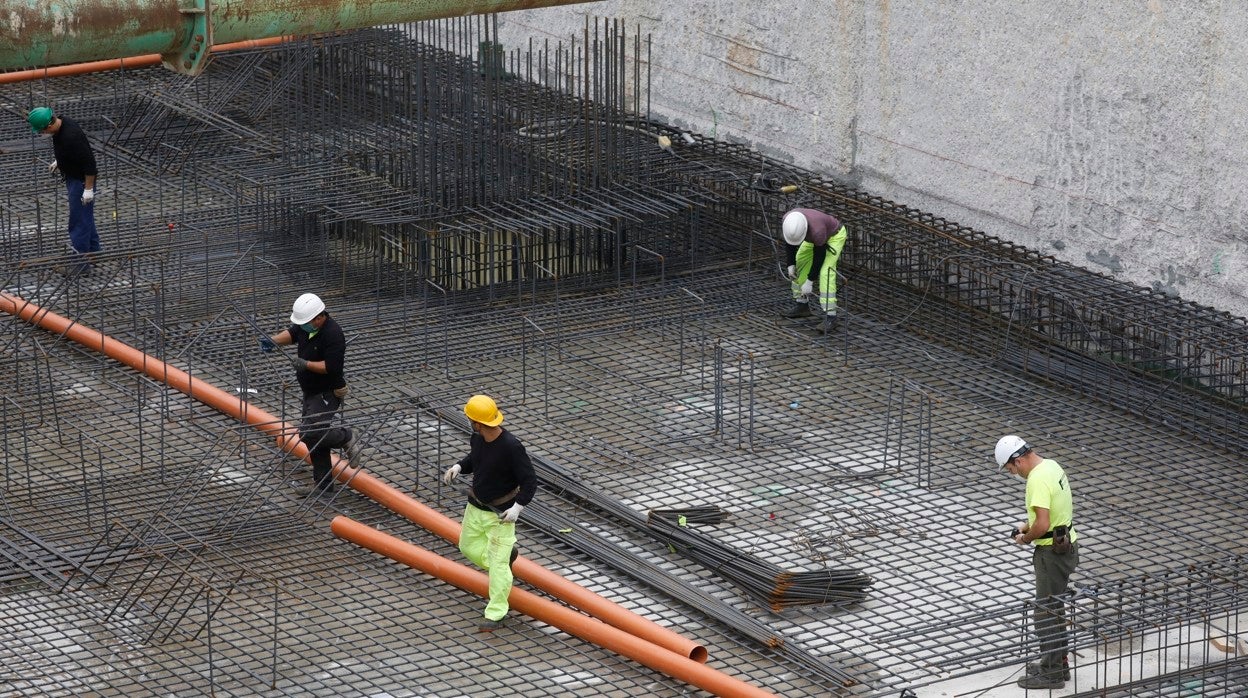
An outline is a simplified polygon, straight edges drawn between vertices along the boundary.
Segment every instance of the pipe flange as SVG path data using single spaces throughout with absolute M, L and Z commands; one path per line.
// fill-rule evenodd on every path
M 179 11 L 183 18 L 187 39 L 179 49 L 161 54 L 163 64 L 174 71 L 194 76 L 199 74 L 206 68 L 212 44 L 212 28 L 210 20 L 209 0 L 180 0 Z

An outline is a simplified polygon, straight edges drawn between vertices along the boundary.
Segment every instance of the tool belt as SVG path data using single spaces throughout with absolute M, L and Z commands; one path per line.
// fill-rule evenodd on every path
M 1052 539 L 1053 541 L 1051 548 L 1053 553 L 1059 555 L 1068 554 L 1072 547 L 1072 542 L 1070 538 L 1070 533 L 1073 528 L 1073 521 L 1071 524 L 1058 526 L 1042 535 L 1036 539 Z
M 514 499 L 520 493 L 520 487 L 518 485 L 510 491 L 499 497 L 484 503 L 477 498 L 470 487 L 469 492 L 468 503 L 475 507 L 487 511 L 493 511 L 498 507 Z

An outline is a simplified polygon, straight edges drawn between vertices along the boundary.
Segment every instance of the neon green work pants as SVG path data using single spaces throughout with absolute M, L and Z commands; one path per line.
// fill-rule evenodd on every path
M 489 601 L 483 614 L 487 620 L 502 620 L 509 610 L 508 598 L 513 584 L 513 577 L 510 565 L 510 553 L 516 541 L 515 523 L 503 523 L 497 513 L 480 509 L 468 503 L 464 511 L 459 546 L 460 551 L 477 566 L 487 571 L 489 575 Z
M 800 245 L 796 254 L 796 277 L 792 282 L 792 292 L 794 300 L 799 301 L 806 300 L 801 292 L 801 287 L 807 279 L 813 277 L 817 282 L 820 306 L 823 311 L 830 315 L 836 315 L 837 307 L 837 265 L 847 238 L 847 229 L 843 226 L 827 241 L 827 249 L 821 269 L 812 272 L 811 267 L 813 261 L 814 247 L 810 242 L 804 242 Z

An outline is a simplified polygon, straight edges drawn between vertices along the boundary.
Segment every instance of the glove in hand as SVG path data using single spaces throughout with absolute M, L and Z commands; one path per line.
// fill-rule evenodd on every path
M 303 358 L 297 357 L 293 359 L 293 363 L 297 371 L 308 371 L 309 362 Z
M 795 265 L 789 265 L 786 270 L 788 278 L 791 280 L 796 280 L 796 269 Z
M 58 173 L 59 167 L 58 160 L 54 160 L 49 163 L 48 168 L 48 172 L 52 174 Z
M 261 353 L 271 353 L 277 346 L 273 340 L 267 337 L 261 337 L 258 341 Z
M 342 387 L 332 390 L 335 397 L 341 400 L 345 398 L 349 394 L 350 390 L 348 386 L 344 384 Z
M 813 281 L 807 280 L 802 284 L 801 289 L 801 293 L 804 295 L 808 295 L 812 293 L 813 289 Z
M 84 189 L 81 199 L 82 204 L 86 205 L 91 203 L 95 197 L 94 189 Z
M 442 478 L 444 483 L 449 485 L 457 479 L 461 471 L 461 467 L 459 464 L 455 464 L 446 470 Z
M 514 502 L 513 505 L 503 512 L 500 516 L 501 521 L 505 523 L 513 523 L 517 521 L 524 508 L 524 506 Z

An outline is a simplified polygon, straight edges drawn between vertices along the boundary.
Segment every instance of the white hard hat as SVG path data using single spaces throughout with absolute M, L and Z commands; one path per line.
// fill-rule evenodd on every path
M 808 222 L 805 216 L 801 212 L 794 210 L 786 214 L 783 220 L 782 228 L 784 240 L 790 245 L 800 245 L 805 239 L 808 226 Z
M 315 294 L 311 293 L 305 293 L 297 298 L 292 307 L 291 322 L 295 324 L 301 325 L 309 322 L 325 310 L 325 305 L 321 299 Z
M 1007 462 L 1022 455 L 1032 450 L 1030 445 L 1016 435 L 1006 435 L 997 442 L 995 449 L 995 458 L 1000 470 Z

